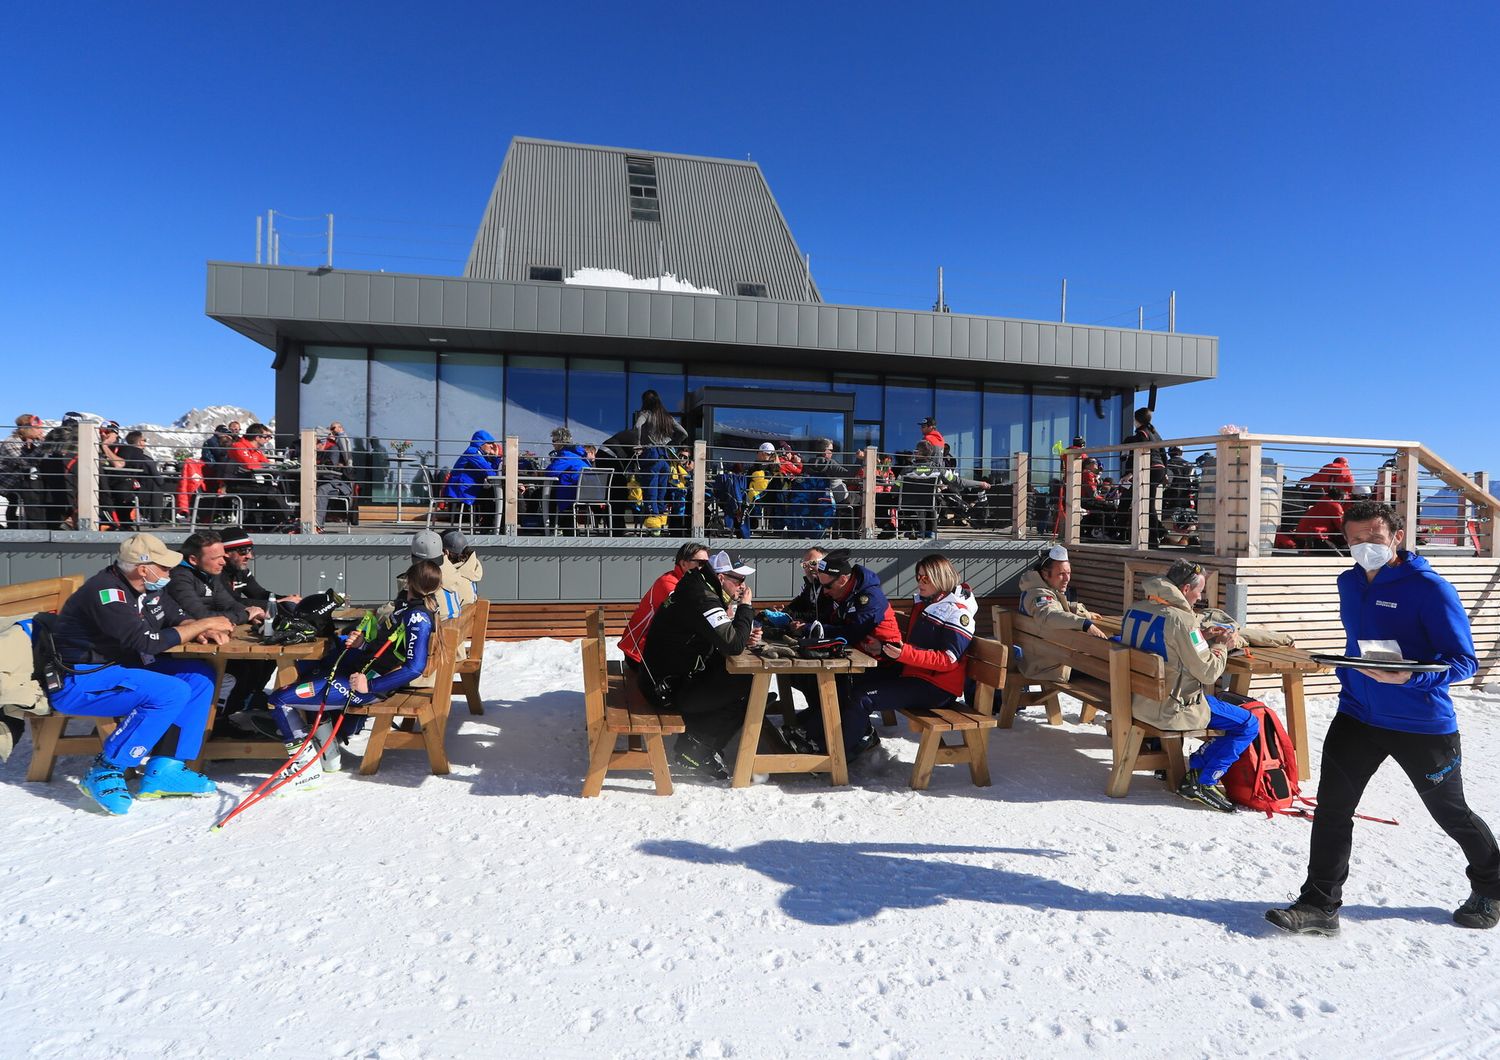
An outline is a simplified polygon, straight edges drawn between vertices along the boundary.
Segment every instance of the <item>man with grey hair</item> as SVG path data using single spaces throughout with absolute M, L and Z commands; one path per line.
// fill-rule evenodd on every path
M 1168 698 L 1160 702 L 1139 694 L 1133 695 L 1132 716 L 1165 731 L 1181 731 L 1213 728 L 1224 734 L 1206 742 L 1191 757 L 1188 771 L 1176 793 L 1224 813 L 1236 810 L 1217 782 L 1259 733 L 1259 721 L 1249 711 L 1207 693 L 1225 670 L 1232 631 L 1217 627 L 1201 632 L 1194 610 L 1206 587 L 1205 568 L 1191 561 L 1177 560 L 1160 576 L 1146 579 L 1143 586 L 1146 596 L 1132 604 L 1122 619 L 1121 640 L 1127 645 L 1165 658 Z

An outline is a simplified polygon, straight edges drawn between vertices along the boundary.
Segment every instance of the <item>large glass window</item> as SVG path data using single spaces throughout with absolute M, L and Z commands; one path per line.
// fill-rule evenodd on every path
M 372 452 L 389 454 L 389 491 L 404 490 L 407 498 L 413 497 L 410 488 L 418 461 L 435 459 L 437 428 L 437 357 L 434 351 L 376 349 L 371 358 L 369 380 L 369 446 Z
M 618 361 L 574 358 L 569 361 L 567 407 L 569 428 L 578 443 L 597 443 L 630 425 L 628 421 L 631 410 L 627 408 L 625 363 Z
M 1079 407 L 1079 433 L 1083 436 L 1088 447 L 1118 444 L 1128 432 L 1123 425 L 1122 413 L 1125 397 L 1117 390 L 1085 390 L 1080 394 Z M 1107 470 L 1113 473 L 1118 468 L 1119 454 L 1103 454 L 1101 461 Z
M 983 413 L 981 439 L 982 458 L 988 471 L 996 475 L 1008 469 L 1012 454 L 1026 451 L 1027 430 L 1030 418 L 1030 402 L 1025 387 L 1012 385 L 986 384 L 983 394 Z
M 855 415 L 857 419 L 865 421 L 879 421 L 883 415 L 883 388 L 877 375 L 835 373 L 832 390 L 839 393 L 852 393 L 855 397 Z
M 832 440 L 837 451 L 842 449 L 845 432 L 846 413 L 832 411 L 718 407 L 713 410 L 713 434 L 707 440 L 710 447 L 723 447 L 732 451 L 721 454 L 727 458 L 741 461 L 753 458 L 754 451 L 763 443 L 789 443 L 796 452 L 807 454 L 813 451 L 815 441 Z
M 438 363 L 438 464 L 447 468 L 466 447 L 472 434 L 482 428 L 498 439 L 503 437 L 504 362 L 502 355 L 474 353 L 442 353 Z
M 566 415 L 566 376 L 562 360 L 558 358 L 518 356 L 507 356 L 505 392 L 505 434 L 519 437 L 523 450 L 530 450 L 543 459 L 550 450 L 550 437 L 552 430 L 565 424 Z
M 1057 446 L 1069 446 L 1076 429 L 1076 396 L 1071 390 L 1037 387 L 1033 391 L 1032 402 L 1030 452 L 1032 459 L 1032 480 L 1044 484 L 1060 474 L 1061 462 Z
M 972 476 L 980 466 L 981 396 L 977 383 L 939 379 L 935 394 L 935 419 L 953 458 L 964 476 Z
M 646 390 L 653 389 L 657 391 L 666 409 L 676 415 L 680 415 L 685 403 L 685 377 L 682 365 L 664 362 L 634 361 L 629 364 L 629 381 L 627 395 L 628 411 L 632 414 L 640 408 L 641 397 Z
M 341 422 L 351 439 L 367 435 L 367 401 L 369 382 L 368 350 L 364 348 L 307 346 L 301 358 L 300 415 L 299 428 L 325 427 L 333 421 Z
M 829 375 L 824 372 L 776 367 L 738 366 L 718 372 L 691 373 L 688 378 L 688 391 L 694 391 L 705 386 L 787 390 L 826 391 L 830 389 Z
M 933 392 L 930 383 L 923 379 L 888 377 L 885 388 L 884 431 L 884 443 L 887 450 L 892 452 L 909 451 L 923 437 L 919 424 L 922 419 L 933 415 Z

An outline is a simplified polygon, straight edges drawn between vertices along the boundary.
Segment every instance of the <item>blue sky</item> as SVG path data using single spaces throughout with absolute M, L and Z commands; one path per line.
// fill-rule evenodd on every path
M 1132 323 L 1138 303 L 1162 327 L 1168 291 L 1178 291 L 1178 330 L 1221 336 L 1220 379 L 1162 392 L 1157 420 L 1167 434 L 1211 433 L 1227 421 L 1265 432 L 1421 439 L 1465 469 L 1500 468 L 1500 447 L 1490 429 L 1500 306 L 1496 43 L 1500 8 L 1476 4 L 718 5 L 708 14 L 687 5 L 354 5 L 263 4 L 230 13 L 188 3 L 28 5 L 11 12 L 0 48 L 6 253 L 0 266 L 8 404 L 47 415 L 84 407 L 131 420 L 167 420 L 194 405 L 229 400 L 270 411 L 269 353 L 203 316 L 205 260 L 253 258 L 256 214 L 337 215 L 339 266 L 457 273 L 510 136 L 518 134 L 759 161 L 830 302 L 927 307 L 941 263 L 954 310 L 1052 319 L 1066 276 L 1072 321 Z M 318 261 L 317 224 L 287 224 L 283 263 Z

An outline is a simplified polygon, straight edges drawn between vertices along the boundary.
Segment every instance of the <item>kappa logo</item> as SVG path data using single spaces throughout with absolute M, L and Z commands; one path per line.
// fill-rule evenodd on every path
M 148 748 L 142 745 L 137 745 L 129 749 L 128 753 L 130 758 L 135 759 L 139 759 L 144 758 L 147 753 Z

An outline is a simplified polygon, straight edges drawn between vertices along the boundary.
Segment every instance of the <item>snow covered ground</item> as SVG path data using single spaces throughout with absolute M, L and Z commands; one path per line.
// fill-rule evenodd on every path
M 856 765 L 851 788 L 835 791 L 821 778 L 784 778 L 743 791 L 684 781 L 671 799 L 648 795 L 646 778 L 610 779 L 600 800 L 578 798 L 584 756 L 577 644 L 543 641 L 490 646 L 484 718 L 454 718 L 451 777 L 428 776 L 420 753 L 391 753 L 377 778 L 339 777 L 317 791 L 262 803 L 217 835 L 207 828 L 257 777 L 220 763 L 223 800 L 140 804 L 123 820 L 89 812 L 73 784 L 83 760 L 64 760 L 52 785 L 24 784 L 29 742 L 0 770 L 0 1057 L 848 1057 L 1485 1055 L 1500 1052 L 1500 984 L 1494 973 L 1498 935 L 1459 930 L 1448 917 L 1467 892 L 1461 859 L 1390 764 L 1371 785 L 1365 810 L 1402 821 L 1398 827 L 1359 822 L 1342 938 L 1281 937 L 1261 919 L 1266 906 L 1285 902 L 1301 882 L 1309 825 L 1297 819 L 1217 815 L 1178 800 L 1143 774 L 1123 802 L 1104 797 L 1107 751 L 1101 729 L 1023 719 L 992 741 L 993 788 L 972 788 L 962 767 L 940 767 L 927 794 L 906 789 L 914 746 L 905 735 L 886 738 L 884 763 Z M 1500 697 L 1465 692 L 1461 704 L 1471 802 L 1500 824 Z M 1317 745 L 1333 706 L 1324 698 L 1309 705 Z

